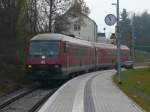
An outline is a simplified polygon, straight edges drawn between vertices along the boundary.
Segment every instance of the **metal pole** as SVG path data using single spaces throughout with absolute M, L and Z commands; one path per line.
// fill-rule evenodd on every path
M 117 0 L 117 30 L 116 34 L 117 40 L 117 67 L 118 65 L 117 70 L 118 80 L 119 82 L 117 83 L 122 84 L 121 71 L 121 65 L 120 52 L 120 27 L 119 23 L 120 19 L 119 14 L 119 0 Z

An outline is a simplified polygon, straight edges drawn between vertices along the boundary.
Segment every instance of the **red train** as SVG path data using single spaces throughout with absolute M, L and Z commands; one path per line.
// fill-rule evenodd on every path
M 59 79 L 63 79 L 69 77 L 73 74 L 83 72 L 93 71 L 94 70 L 109 67 L 113 67 L 117 64 L 116 57 L 116 46 L 109 44 L 94 43 L 76 38 L 60 34 L 39 34 L 31 39 L 30 42 L 29 49 L 27 53 L 26 64 L 26 69 L 28 73 L 32 78 L 39 81 L 42 80 Z M 127 47 L 123 46 L 121 48 L 121 58 L 122 62 L 129 60 L 129 50 Z

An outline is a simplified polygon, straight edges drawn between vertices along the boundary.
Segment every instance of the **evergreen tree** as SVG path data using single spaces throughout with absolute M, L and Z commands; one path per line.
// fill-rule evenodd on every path
M 121 14 L 121 20 L 119 24 L 120 24 L 120 28 L 121 40 L 121 44 L 123 44 L 129 46 L 130 46 L 131 42 L 131 37 L 132 39 L 131 34 L 131 28 L 130 19 L 128 17 L 128 11 L 127 13 L 126 9 L 123 9 L 122 13 Z
M 150 14 L 146 11 L 140 15 L 135 15 L 132 19 L 134 27 L 134 34 L 136 38 L 135 43 L 135 47 L 142 50 L 149 51 L 150 53 L 150 30 L 149 32 L 150 26 Z

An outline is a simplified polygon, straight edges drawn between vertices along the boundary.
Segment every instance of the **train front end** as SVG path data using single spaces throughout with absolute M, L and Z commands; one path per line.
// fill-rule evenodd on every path
M 26 70 L 29 76 L 32 80 L 41 81 L 47 81 L 51 79 L 57 79 L 61 78 L 61 70 L 60 53 L 60 41 L 58 40 L 47 40 L 35 39 L 31 39 L 28 52 L 27 54 L 26 63 Z

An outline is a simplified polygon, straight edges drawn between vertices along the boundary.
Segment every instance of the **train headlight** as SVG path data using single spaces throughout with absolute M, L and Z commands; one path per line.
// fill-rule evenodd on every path
M 28 65 L 28 69 L 32 69 L 32 65 Z
M 43 56 L 40 58 L 45 59 L 46 59 L 46 56 Z

